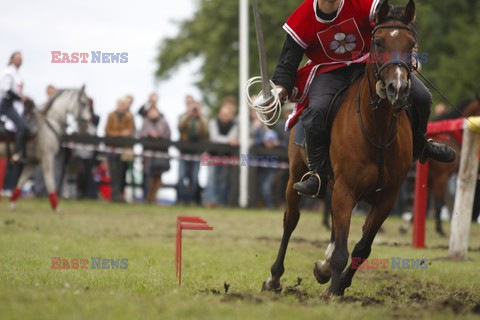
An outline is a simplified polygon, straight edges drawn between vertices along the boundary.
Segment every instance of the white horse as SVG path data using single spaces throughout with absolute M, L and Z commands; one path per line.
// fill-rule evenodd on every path
M 15 204 L 21 193 L 21 189 L 26 182 L 31 176 L 36 166 L 40 163 L 42 170 L 46 187 L 48 191 L 50 203 L 53 210 L 57 211 L 58 203 L 54 174 L 54 160 L 61 147 L 61 139 L 65 132 L 67 125 L 67 115 L 72 115 L 78 121 L 91 121 L 91 113 L 86 106 L 87 104 L 87 97 L 85 93 L 85 85 L 80 89 L 72 89 L 58 90 L 56 94 L 46 103 L 43 110 L 35 110 L 34 113 L 36 119 L 37 127 L 35 136 L 27 142 L 26 151 L 27 162 L 24 164 L 22 172 L 10 200 L 10 208 L 15 210 Z

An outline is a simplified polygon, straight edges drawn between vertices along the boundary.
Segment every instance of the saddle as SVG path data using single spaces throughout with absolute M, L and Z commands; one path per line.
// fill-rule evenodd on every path
M 343 87 L 336 93 L 329 106 L 327 114 L 327 131 L 328 139 L 330 142 L 330 135 L 334 120 L 344 100 L 349 88 L 353 83 L 364 75 L 365 71 L 363 68 L 355 70 L 346 85 Z M 305 131 L 301 121 L 301 119 L 299 119 L 295 127 L 295 131 L 294 142 L 297 146 L 305 147 Z

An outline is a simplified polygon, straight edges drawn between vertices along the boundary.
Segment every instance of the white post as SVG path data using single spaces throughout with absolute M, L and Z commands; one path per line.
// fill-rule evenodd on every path
M 249 16 L 248 11 L 249 9 L 248 0 L 240 0 L 239 3 L 240 20 L 239 18 L 240 42 L 240 59 L 239 72 L 240 76 L 239 83 L 239 136 L 240 154 L 247 154 L 249 147 L 249 113 L 244 89 L 249 75 L 248 68 L 249 70 L 249 24 Z M 239 205 L 244 208 L 248 206 L 248 166 L 240 166 Z
M 461 161 L 457 180 L 457 184 L 453 215 L 451 223 L 451 232 L 449 244 L 449 257 L 456 259 L 463 260 L 467 258 L 468 244 L 474 197 L 478 168 L 478 154 L 479 150 L 477 134 L 467 125 L 467 121 L 465 121 L 461 153 Z M 476 120 L 471 118 L 471 122 Z

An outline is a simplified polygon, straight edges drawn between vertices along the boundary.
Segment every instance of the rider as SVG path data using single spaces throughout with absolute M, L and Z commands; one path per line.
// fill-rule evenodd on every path
M 306 107 L 300 117 L 306 133 L 306 144 L 309 170 L 308 179 L 295 183 L 294 188 L 299 194 L 315 197 L 320 192 L 320 188 L 326 179 L 326 167 L 328 146 L 327 117 L 328 108 L 335 94 L 348 83 L 354 71 L 360 68 L 365 68 L 365 61 L 370 50 L 371 34 L 373 29 L 376 10 L 379 0 L 305 0 L 288 19 L 283 27 L 288 34 L 272 80 L 281 89 L 280 98 L 283 102 L 289 100 L 299 104 L 290 117 L 288 127 L 293 126 L 292 122 L 298 118 L 300 108 Z M 453 161 L 456 153 L 447 146 L 425 139 L 426 128 L 431 109 L 432 99 L 430 92 L 416 77 L 412 76 L 410 96 L 414 106 L 422 117 L 418 132 L 414 133 L 414 150 L 421 150 L 421 160 L 425 162 L 428 157 L 443 162 Z M 304 55 L 309 59 L 306 65 L 296 71 Z
M 9 61 L 8 67 L 0 78 L 0 115 L 4 115 L 15 124 L 16 129 L 14 150 L 11 161 L 16 162 L 20 161 L 24 155 L 24 149 L 27 129 L 21 115 L 23 112 L 23 103 L 29 99 L 22 95 L 23 83 L 18 71 L 22 63 L 22 57 L 21 53 L 17 51 L 12 54 Z

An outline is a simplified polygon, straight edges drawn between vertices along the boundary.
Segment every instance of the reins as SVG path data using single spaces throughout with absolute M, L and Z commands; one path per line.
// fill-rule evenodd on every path
M 394 107 L 390 126 L 387 132 L 387 136 L 386 143 L 383 142 L 383 138 L 378 123 L 378 113 L 376 112 L 382 99 L 379 98 L 375 91 L 373 96 L 367 69 L 365 77 L 369 87 L 369 91 L 370 101 L 367 105 L 372 105 L 371 111 L 373 112 L 375 128 L 378 138 L 378 142 L 376 142 L 371 138 L 366 129 L 361 114 L 361 92 L 363 81 L 360 82 L 356 98 L 356 112 L 360 127 L 363 135 L 370 144 L 380 152 L 379 157 L 379 174 L 375 189 L 376 192 L 380 192 L 383 186 L 384 174 L 385 150 L 395 142 L 398 133 L 400 112 L 407 107 L 405 106 Z M 373 65 L 374 80 L 379 81 L 382 72 L 390 66 L 395 65 L 404 68 L 408 73 L 408 81 L 410 81 L 412 73 L 412 67 L 400 59 L 398 60 L 391 60 L 381 65 L 376 61 Z M 375 27 L 372 32 L 372 49 L 373 47 L 374 34 L 380 29 L 392 28 L 399 29 L 405 29 L 413 32 L 412 27 L 401 25 L 383 24 Z

